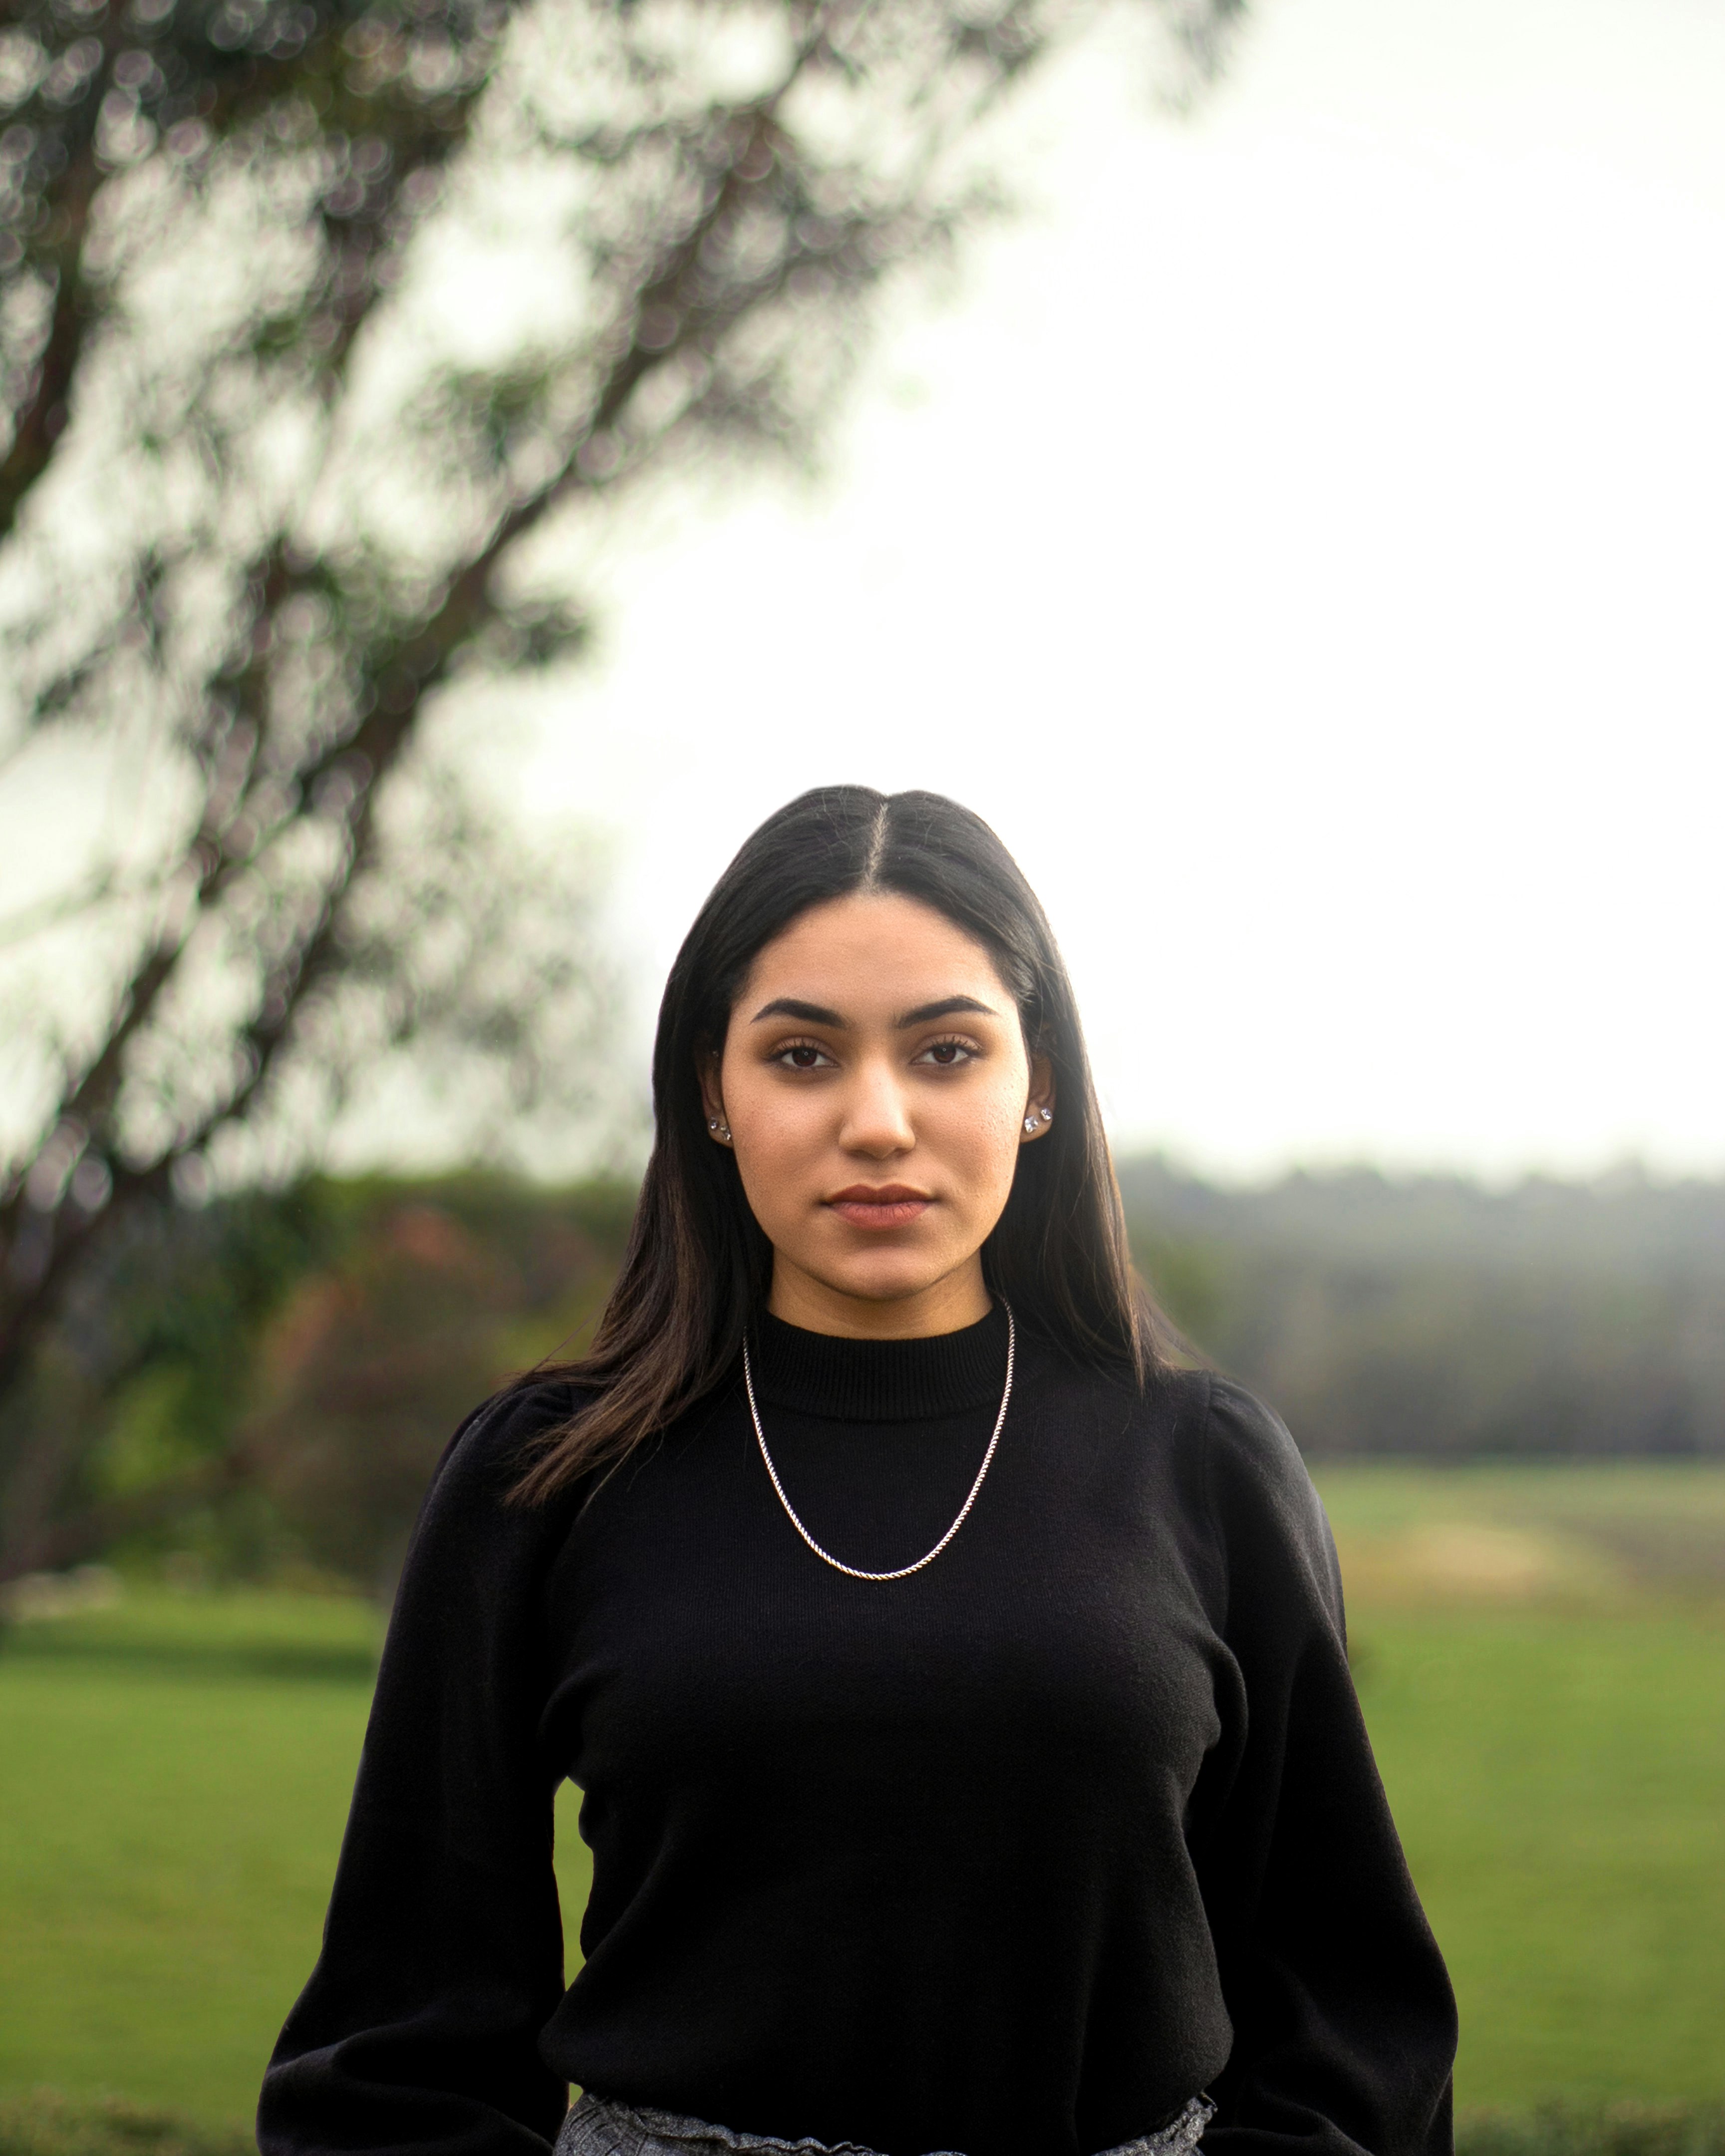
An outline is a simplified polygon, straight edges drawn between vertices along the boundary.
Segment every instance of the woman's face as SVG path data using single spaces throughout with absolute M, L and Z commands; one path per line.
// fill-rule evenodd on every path
M 978 1251 L 1005 1207 L 1020 1147 L 1044 1132 L 1054 1106 L 1047 1060 L 1028 1056 L 1017 1010 L 986 949 L 935 910 L 898 895 L 855 895 L 811 908 L 759 953 L 732 1010 L 722 1051 L 701 1075 L 708 1117 L 729 1130 L 747 1200 L 776 1252 L 769 1308 L 786 1321 L 827 1332 L 906 1337 L 952 1330 L 984 1317 L 988 1306 Z

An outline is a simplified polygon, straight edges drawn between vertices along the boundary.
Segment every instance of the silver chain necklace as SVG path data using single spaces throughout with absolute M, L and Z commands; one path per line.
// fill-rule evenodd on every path
M 768 1450 L 752 1385 L 752 1366 L 747 1334 L 743 1344 L 743 1371 L 748 1405 L 761 1455 L 783 1508 L 804 1544 L 827 1565 L 851 1578 L 872 1582 L 888 1582 L 919 1572 L 938 1557 L 956 1536 L 975 1503 L 999 1445 L 1005 1421 L 1013 1385 L 1016 1328 L 1010 1306 L 1003 1301 L 1008 1324 L 1006 1375 L 999 1409 L 983 1462 L 960 1510 L 942 1537 L 926 1554 L 911 1564 L 888 1571 L 868 1571 L 849 1566 L 829 1553 L 809 1533 L 788 1499 Z

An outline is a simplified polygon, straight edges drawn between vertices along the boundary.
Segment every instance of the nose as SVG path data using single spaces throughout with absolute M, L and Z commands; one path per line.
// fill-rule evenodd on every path
M 890 1064 L 865 1062 L 856 1070 L 849 1091 L 839 1140 L 845 1150 L 880 1160 L 911 1149 L 916 1141 L 902 1087 Z

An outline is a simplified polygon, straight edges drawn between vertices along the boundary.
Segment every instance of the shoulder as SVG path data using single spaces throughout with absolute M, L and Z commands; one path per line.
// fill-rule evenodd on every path
M 1158 1367 L 1141 1385 L 1129 1369 L 1115 1362 L 1081 1354 L 1040 1329 L 1020 1324 L 1015 1390 L 1068 1418 L 1075 1415 L 1142 1433 L 1152 1428 L 1201 1426 L 1205 1412 L 1209 1373 Z
M 1140 1383 L 1123 1368 L 1079 1356 L 1038 1333 L 1020 1339 L 1021 1383 L 1024 1392 L 1069 1421 L 1075 1417 L 1117 1428 L 1136 1441 L 1171 1450 L 1199 1467 L 1210 1455 L 1223 1455 L 1224 1471 L 1267 1481 L 1307 1481 L 1303 1462 L 1291 1436 L 1279 1418 L 1243 1386 L 1211 1369 L 1158 1366 Z
M 1245 1388 L 1217 1373 L 1209 1375 L 1204 1435 L 1206 1484 L 1214 1525 L 1230 1578 L 1281 1590 L 1340 1618 L 1341 1588 L 1334 1545 L 1321 1500 L 1295 1440 L 1281 1418 Z
M 1271 1502 L 1290 1502 L 1307 1510 L 1317 1506 L 1317 1494 L 1296 1444 L 1285 1423 L 1273 1410 L 1244 1386 L 1219 1373 L 1205 1373 L 1205 1436 L 1214 1472 L 1224 1485 L 1243 1485 L 1257 1488 Z
M 1207 1370 L 1154 1367 L 1142 1382 L 1117 1363 L 1079 1354 L 1039 1332 L 1021 1336 L 1019 1384 L 1025 1406 L 1056 1434 L 1062 1451 L 1071 1455 L 1086 1448 L 1117 1463 L 1120 1472 L 1172 1480 L 1182 1510 L 1198 1530 L 1208 1507 L 1204 1462 L 1214 1386 L 1219 1382 Z
M 509 1542 L 534 1539 L 535 1526 L 562 1507 L 523 1505 L 516 1496 L 518 1486 L 550 1435 L 579 1410 L 580 1397 L 570 1383 L 529 1378 L 507 1385 L 473 1409 L 459 1425 L 438 1460 L 422 1507 L 415 1540 L 446 1539 L 453 1531 L 460 1540 L 497 1537 Z
M 1285 1630 L 1288 1637 L 1340 1633 L 1343 1620 L 1340 1573 L 1327 1517 L 1298 1447 L 1282 1419 L 1245 1386 L 1208 1369 L 1158 1368 L 1140 1388 L 1126 1374 L 1069 1356 L 1039 1337 L 1026 1357 L 1026 1381 L 1045 1414 L 1057 1421 L 1064 1446 L 1082 1443 L 1154 1473 L 1222 1630 L 1230 1635 Z
M 460 1424 L 439 1460 L 408 1543 L 394 1604 L 384 1660 L 391 1671 L 420 1674 L 470 1658 L 485 1640 L 516 1635 L 532 1622 L 537 1589 L 567 1536 L 570 1513 L 563 1504 L 526 1505 L 515 1494 L 539 1439 L 567 1417 L 575 1404 L 568 1386 L 526 1382 L 505 1388 L 472 1411 Z
M 1196 1553 L 1209 1538 L 1205 1442 L 1213 1379 L 1209 1372 L 1158 1366 L 1141 1381 L 1116 1362 L 1075 1353 L 1038 1332 L 1021 1340 L 1021 1396 L 1066 1471 L 1086 1476 L 1099 1476 L 1119 1492 L 1122 1503 L 1147 1503 L 1175 1522 Z

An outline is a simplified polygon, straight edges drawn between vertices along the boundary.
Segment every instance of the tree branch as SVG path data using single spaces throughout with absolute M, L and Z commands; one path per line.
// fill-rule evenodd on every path
M 83 184 L 67 208 L 73 228 L 57 271 L 49 332 L 35 365 L 30 391 L 14 414 L 13 439 L 0 465 L 0 542 L 13 531 L 23 499 L 46 469 L 66 418 L 74 381 L 92 315 L 78 266 L 95 176 L 92 157 L 84 159 Z

